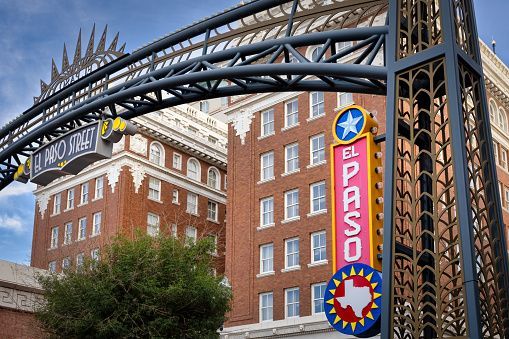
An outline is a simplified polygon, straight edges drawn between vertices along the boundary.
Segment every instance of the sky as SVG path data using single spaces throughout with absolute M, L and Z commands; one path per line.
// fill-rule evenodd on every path
M 93 24 L 96 23 L 96 43 L 105 25 L 109 24 L 107 46 L 116 32 L 120 32 L 120 44 L 126 41 L 126 51 L 129 52 L 173 31 L 232 6 L 238 2 L 233 0 L 202 0 L 198 1 L 182 0 L 120 0 L 112 1 L 90 0 L 26 0 L 20 1 L 0 0 L 0 126 L 32 106 L 34 97 L 40 94 L 40 79 L 49 83 L 52 57 L 60 69 L 63 45 L 66 42 L 70 60 L 72 58 L 79 30 L 82 29 L 82 48 L 86 46 Z M 14 183 L 0 192 L 0 259 L 29 264 L 30 258 L 35 204 L 32 192 L 34 185 Z M 509 40 L 505 34 L 505 25 L 506 15 L 509 11 L 509 0 L 474 0 L 479 32 L 482 39 L 490 45 L 493 37 L 497 42 L 497 54 L 505 63 L 509 65 Z

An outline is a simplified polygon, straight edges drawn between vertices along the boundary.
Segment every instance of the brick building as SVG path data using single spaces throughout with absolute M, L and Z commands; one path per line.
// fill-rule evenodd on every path
M 170 233 L 180 237 L 193 238 L 209 236 L 214 237 L 217 245 L 216 269 L 221 275 L 224 270 L 224 244 L 226 192 L 226 125 L 202 112 L 189 106 L 185 105 L 145 115 L 134 120 L 138 127 L 138 133 L 133 136 L 127 136 L 115 145 L 112 158 L 97 162 L 83 170 L 79 175 L 62 177 L 43 187 L 38 187 L 35 192 L 36 203 L 31 266 L 59 271 L 66 267 L 81 264 L 85 257 L 98 257 L 102 247 L 118 234 L 133 237 L 137 228 L 152 235 L 162 232 Z
M 330 187 L 331 183 L 329 148 L 333 141 L 331 130 L 332 121 L 340 108 L 352 103 L 365 107 L 379 122 L 379 133 L 385 133 L 385 97 L 339 93 L 300 92 L 291 93 L 260 94 L 232 99 L 231 106 L 220 111 L 233 121 L 229 129 L 228 168 L 229 182 L 227 211 L 226 274 L 233 288 L 234 298 L 230 315 L 222 333 L 223 338 L 234 338 L 276 336 L 295 336 L 312 338 L 343 337 L 328 325 L 323 309 L 323 295 L 326 284 L 332 274 L 332 244 Z M 481 43 L 493 130 L 496 159 L 506 226 L 509 221 L 509 128 L 507 112 L 509 112 L 509 70 L 485 44 Z

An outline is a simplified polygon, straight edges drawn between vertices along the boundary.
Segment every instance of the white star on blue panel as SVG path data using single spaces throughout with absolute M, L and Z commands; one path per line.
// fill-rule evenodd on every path
M 342 114 L 339 118 L 337 122 L 336 129 L 336 134 L 339 139 L 343 141 L 348 141 L 354 138 L 361 130 L 364 124 L 364 117 L 361 111 L 355 108 L 347 111 Z

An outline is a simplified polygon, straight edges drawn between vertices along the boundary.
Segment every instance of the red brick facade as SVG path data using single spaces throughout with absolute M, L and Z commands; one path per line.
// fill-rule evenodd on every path
M 0 337 L 3 339 L 17 339 L 21 338 L 26 339 L 41 339 L 46 337 L 45 333 L 41 329 L 33 313 L 4 308 L 0 308 Z

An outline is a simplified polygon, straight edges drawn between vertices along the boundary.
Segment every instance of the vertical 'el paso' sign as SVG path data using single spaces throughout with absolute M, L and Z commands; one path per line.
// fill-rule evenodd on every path
M 331 152 L 332 166 L 331 171 L 333 186 L 332 192 L 333 256 L 333 268 L 334 272 L 347 265 L 357 263 L 363 263 L 381 271 L 381 262 L 377 257 L 381 252 L 382 238 L 381 234 L 382 220 L 382 192 L 381 159 L 380 146 L 374 142 L 373 135 L 377 130 L 377 124 L 370 114 L 359 106 L 353 105 L 341 110 L 333 121 L 332 132 L 337 144 L 331 145 Z

